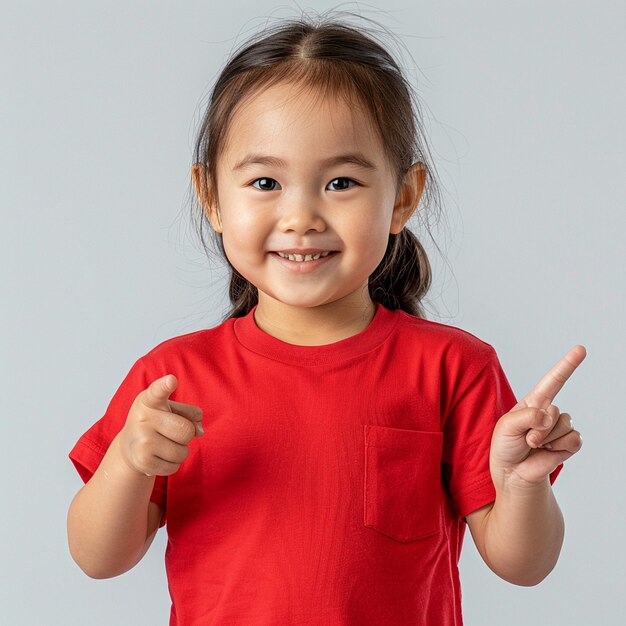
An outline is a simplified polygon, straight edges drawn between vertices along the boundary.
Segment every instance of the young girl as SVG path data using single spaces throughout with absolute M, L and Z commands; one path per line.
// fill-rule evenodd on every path
M 231 312 L 218 326 L 167 339 L 136 360 L 99 420 L 81 436 L 69 455 L 85 483 L 68 510 L 68 546 L 77 564 L 92 578 L 111 578 L 129 570 L 144 556 L 158 529 L 167 523 L 166 567 L 171 600 L 170 625 L 460 625 L 462 621 L 458 565 L 466 524 L 486 564 L 499 576 L 516 585 L 536 585 L 548 575 L 558 558 L 563 538 L 563 518 L 550 487 L 566 460 L 582 446 L 579 432 L 551 401 L 585 356 L 584 346 L 576 346 L 518 403 L 492 346 L 467 331 L 425 319 L 420 302 L 430 286 L 430 266 L 424 249 L 405 225 L 423 196 L 433 199 L 436 189 L 409 86 L 390 53 L 360 30 L 331 20 L 315 24 L 303 19 L 286 21 L 259 34 L 232 57 L 216 82 L 197 142 L 192 175 L 200 206 L 231 269 Z

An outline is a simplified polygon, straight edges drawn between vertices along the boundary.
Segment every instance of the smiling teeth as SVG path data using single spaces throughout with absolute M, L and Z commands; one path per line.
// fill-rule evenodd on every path
M 290 254 L 286 254 L 281 252 L 277 252 L 281 257 L 286 258 L 292 261 L 299 261 L 297 262 L 316 260 L 320 258 L 320 257 L 324 257 L 330 254 L 330 250 L 325 252 L 312 255 L 308 255 Z

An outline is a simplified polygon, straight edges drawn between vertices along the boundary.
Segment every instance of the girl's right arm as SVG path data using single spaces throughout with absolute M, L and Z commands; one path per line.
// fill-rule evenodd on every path
M 128 571 L 141 560 L 155 536 L 163 512 L 160 506 L 150 501 L 156 475 L 169 475 L 175 473 L 189 453 L 188 443 L 197 435 L 203 434 L 201 423 L 203 411 L 197 406 L 167 400 L 178 384 L 175 376 L 168 375 L 156 380 L 137 396 L 129 412 L 125 425 L 111 443 L 99 466 L 89 480 L 75 496 L 68 511 L 67 526 L 69 548 L 72 557 L 83 571 L 92 578 L 110 578 Z

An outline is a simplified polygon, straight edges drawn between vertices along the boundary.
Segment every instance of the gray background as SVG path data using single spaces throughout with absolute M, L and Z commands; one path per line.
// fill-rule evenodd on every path
M 0 170 L 2 315 L 2 536 L 0 620 L 3 624 L 167 624 L 169 603 L 163 560 L 167 531 L 160 530 L 148 554 L 132 571 L 111 580 L 91 580 L 70 559 L 66 537 L 66 508 L 82 484 L 67 455 L 79 435 L 98 419 L 134 360 L 166 338 L 215 325 L 226 307 L 225 271 L 204 258 L 190 226 L 188 197 L 192 142 L 205 96 L 232 48 L 272 19 L 297 16 L 301 9 L 323 10 L 335 5 L 256 2 L 3 2 L 0 23 Z M 554 488 L 566 521 L 565 541 L 557 567 L 539 587 L 517 587 L 500 579 L 481 561 L 468 532 L 461 561 L 464 613 L 466 625 L 621 624 L 624 617 L 624 414 L 618 396 L 624 385 L 624 208 L 625 14 L 623 2 L 463 2 L 403 0 L 375 4 L 345 3 L 338 7 L 375 19 L 399 36 L 412 55 L 403 59 L 424 103 L 425 123 L 444 190 L 446 221 L 432 230 L 443 254 L 426 238 L 436 276 L 428 301 L 429 318 L 466 329 L 495 346 L 516 395 L 521 398 L 576 342 L 585 345 L 589 355 L 554 401 L 563 412 L 570 412 L 585 441 L 582 450 L 568 461 Z

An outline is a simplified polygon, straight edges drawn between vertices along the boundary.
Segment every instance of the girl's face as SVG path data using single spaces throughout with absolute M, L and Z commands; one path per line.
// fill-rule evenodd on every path
M 341 300 L 361 308 L 372 305 L 367 288 L 368 278 L 383 258 L 390 233 L 400 231 L 408 216 L 402 207 L 395 207 L 395 177 L 388 164 L 380 141 L 361 111 L 349 108 L 341 101 L 316 101 L 310 91 L 300 92 L 290 84 L 280 84 L 262 92 L 246 102 L 233 116 L 226 148 L 219 158 L 217 177 L 220 207 L 210 215 L 212 226 L 222 234 L 224 248 L 231 264 L 259 290 L 259 310 L 266 306 L 314 307 Z M 333 252 L 320 262 L 295 262 L 280 258 L 276 251 L 308 248 Z M 358 155 L 361 164 L 338 159 L 346 155 Z

